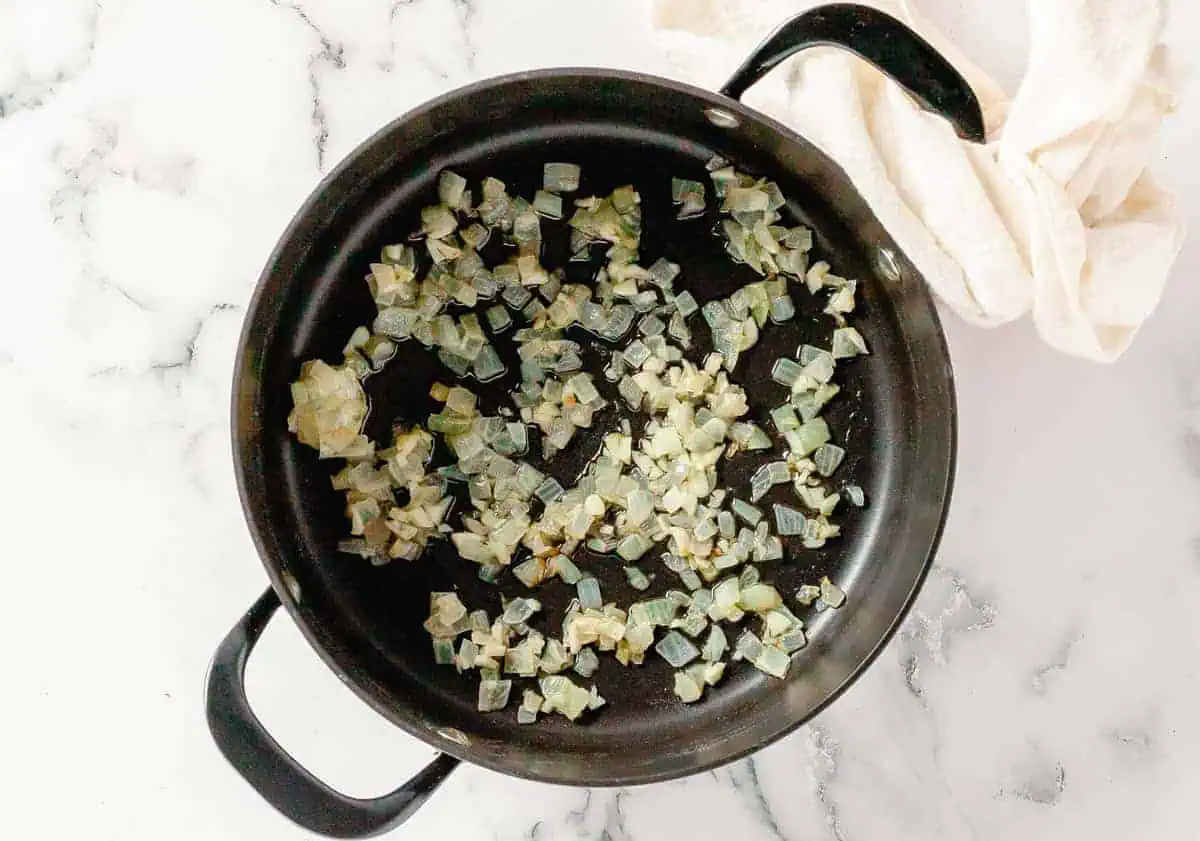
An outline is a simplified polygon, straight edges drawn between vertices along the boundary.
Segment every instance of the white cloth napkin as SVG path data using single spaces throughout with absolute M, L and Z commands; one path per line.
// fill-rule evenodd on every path
M 1157 185 L 1148 168 L 1162 119 L 1173 110 L 1179 77 L 1160 38 L 1167 14 L 1166 0 L 1028 0 L 1030 59 L 1024 80 L 1013 100 L 915 12 L 909 0 L 875 0 L 872 4 L 905 21 L 945 55 L 972 85 L 983 105 L 989 143 L 981 146 L 961 141 L 943 120 L 923 112 L 892 82 L 858 58 L 828 47 L 806 51 L 751 89 L 747 102 L 790 125 L 836 159 L 939 296 L 962 317 L 978 325 L 995 326 L 1032 314 L 1041 338 L 1061 351 L 1096 361 L 1113 361 L 1122 354 L 1157 304 L 1184 235 L 1184 224 L 1171 194 Z M 653 23 L 668 64 L 681 78 L 716 87 L 772 27 L 814 3 L 784 0 L 653 0 Z

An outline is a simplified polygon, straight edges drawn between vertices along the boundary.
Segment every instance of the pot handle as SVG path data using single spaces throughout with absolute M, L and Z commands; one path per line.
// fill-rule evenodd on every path
M 762 42 L 721 89 L 722 94 L 737 99 L 766 74 L 787 59 L 804 49 L 815 46 L 836 46 L 856 54 L 890 77 L 924 108 L 947 119 L 961 138 L 978 143 L 985 142 L 985 129 L 980 103 L 968 83 L 939 52 L 899 20 L 875 8 L 849 3 L 838 3 L 815 7 L 786 21 Z
M 220 751 L 239 774 L 272 806 L 301 827 L 329 837 L 362 838 L 377 835 L 401 824 L 422 806 L 460 761 L 456 758 L 442 753 L 401 787 L 383 797 L 367 800 L 353 799 L 330 788 L 304 769 L 267 733 L 250 708 L 245 691 L 244 673 L 247 660 L 273 613 L 281 606 L 276 591 L 268 588 L 222 641 L 210 666 L 206 682 L 206 712 L 208 727 Z

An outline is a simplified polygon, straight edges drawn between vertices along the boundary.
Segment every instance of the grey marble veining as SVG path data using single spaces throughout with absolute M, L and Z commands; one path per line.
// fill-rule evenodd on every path
M 731 69 L 720 55 L 707 68 L 689 67 L 653 29 L 644 2 L 517 0 L 213 0 L 51 0 L 0 5 L 0 201 L 6 298 L 0 310 L 0 427 L 9 443 L 1 552 L 7 573 L 0 622 L 7 657 L 0 734 L 6 774 L 5 838 L 301 838 L 222 763 L 203 728 L 200 681 L 216 641 L 265 583 L 241 518 L 229 462 L 227 393 L 244 303 L 279 232 L 318 179 L 373 130 L 411 106 L 476 78 L 527 67 L 572 64 L 622 66 L 715 84 Z M 1126 359 L 1107 369 L 1061 358 L 1037 343 L 1028 325 L 987 332 L 947 321 L 960 390 L 962 445 L 954 508 L 938 563 L 907 623 L 870 672 L 811 726 L 737 764 L 681 781 L 634 789 L 588 791 L 539 785 L 464 768 L 397 837 L 495 841 L 651 841 L 744 838 L 752 841 L 1186 839 L 1200 837 L 1194 793 L 1200 767 L 1200 354 L 1198 342 L 1200 247 L 1190 242 L 1162 307 Z M 288 622 L 275 622 L 250 668 L 253 701 L 280 740 L 333 784 L 360 796 L 385 791 L 427 758 L 430 751 L 371 714 L 323 667 Z M 1200 176 L 1191 164 L 1200 118 L 1187 104 L 1169 127 L 1160 171 L 1177 186 L 1194 222 L 1200 217 Z M 762 0 L 744 26 L 752 42 L 791 6 Z M 1178 42 L 1200 35 L 1200 8 L 1177 7 Z M 999 14 L 996 4 L 978 3 L 978 17 Z

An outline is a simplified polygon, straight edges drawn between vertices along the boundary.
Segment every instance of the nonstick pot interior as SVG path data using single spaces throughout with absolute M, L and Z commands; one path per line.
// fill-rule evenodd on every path
M 296 218 L 268 267 L 246 324 L 235 410 L 239 480 L 250 526 L 276 590 L 318 652 L 364 699 L 397 724 L 449 753 L 510 774 L 562 783 L 625 784 L 668 778 L 720 764 L 764 745 L 815 714 L 859 673 L 893 632 L 928 568 L 947 505 L 953 469 L 954 407 L 950 364 L 934 308 L 921 280 L 835 165 L 793 133 L 728 99 L 675 83 L 614 71 L 554 71 L 493 80 L 444 97 L 383 130 L 331 175 Z M 839 511 L 844 536 L 816 552 L 789 543 L 787 561 L 763 565 L 764 577 L 787 594 L 827 573 L 849 593 L 845 608 L 820 614 L 802 613 L 812 637 L 781 682 L 738 663 L 702 703 L 684 706 L 671 693 L 671 668 L 652 653 L 644 666 L 625 669 L 607 655 L 593 679 L 610 704 L 582 726 L 552 715 L 531 726 L 517 726 L 515 709 L 484 715 L 475 710 L 477 676 L 434 664 L 429 639 L 422 629 L 431 590 L 457 590 L 468 607 L 499 611 L 501 597 L 530 593 L 508 574 L 497 587 L 483 584 L 446 541 L 431 544 L 420 560 L 376 567 L 334 549 L 347 530 L 341 494 L 329 486 L 337 464 L 322 461 L 288 434 L 289 388 L 304 360 L 319 357 L 335 363 L 351 330 L 374 319 L 374 307 L 363 278 L 381 248 L 418 227 L 419 208 L 436 201 L 436 177 L 447 166 L 476 183 L 491 174 L 531 198 L 546 160 L 572 161 L 583 166 L 582 195 L 601 194 L 628 182 L 641 192 L 644 213 L 643 266 L 663 255 L 684 267 L 676 288 L 690 290 L 701 304 L 756 279 L 750 269 L 732 264 L 713 232 L 715 216 L 680 223 L 669 200 L 672 175 L 704 180 L 704 164 L 715 153 L 779 183 L 796 218 L 815 228 L 819 252 L 837 273 L 861 279 L 857 325 L 873 353 L 838 368 L 843 392 L 824 413 L 848 456 L 836 480 L 863 486 L 869 506 Z M 366 381 L 372 409 L 366 433 L 385 441 L 393 421 L 420 422 L 437 407 L 428 396 L 430 383 L 452 377 L 423 346 L 408 341 L 385 370 Z M 788 325 L 770 326 L 733 375 L 748 390 L 754 419 L 770 430 L 767 413 L 787 392 L 769 379 L 771 364 L 806 342 L 826 344 L 833 325 L 801 285 L 794 286 L 799 316 Z M 582 554 L 575 559 L 600 579 L 605 600 L 625 605 L 637 598 L 616 560 Z M 568 485 L 597 450 L 608 413 L 547 468 Z M 573 590 L 555 579 L 536 590 L 546 608 L 533 626 L 552 635 Z M 511 341 L 493 342 L 510 363 L 507 378 L 484 386 L 467 382 L 489 412 L 501 404 L 516 378 Z M 749 475 L 764 459 L 743 455 L 723 462 L 722 482 L 747 499 Z M 547 224 L 547 265 L 565 265 L 565 234 Z M 680 584 L 649 554 L 640 565 L 657 576 L 651 594 Z M 699 346 L 706 346 L 708 330 L 698 315 L 689 319 Z M 761 503 L 796 501 L 785 485 Z M 588 269 L 570 265 L 570 280 L 587 283 Z M 598 347 L 585 360 L 598 376 Z M 596 376 L 610 398 L 616 389 Z

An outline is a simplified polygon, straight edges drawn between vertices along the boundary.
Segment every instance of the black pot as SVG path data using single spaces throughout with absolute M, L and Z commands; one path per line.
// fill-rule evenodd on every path
M 390 124 L 351 154 L 312 194 L 285 232 L 258 284 L 242 335 L 234 386 L 233 427 L 237 474 L 246 517 L 272 585 L 220 645 L 208 675 L 207 722 L 222 754 L 274 807 L 305 828 L 332 836 L 361 837 L 394 827 L 419 807 L 461 759 L 514 776 L 572 785 L 628 785 L 681 777 L 737 759 L 789 733 L 837 697 L 878 654 L 909 608 L 932 560 L 950 496 L 955 448 L 955 408 L 951 366 L 937 315 L 924 283 L 838 167 L 790 129 L 742 105 L 736 98 L 771 68 L 804 47 L 827 43 L 852 50 L 900 82 L 921 104 L 944 115 L 963 137 L 982 140 L 980 109 L 966 84 L 932 48 L 892 18 L 864 7 L 836 4 L 800 15 L 771 35 L 718 95 L 665 79 L 618 71 L 566 69 L 523 73 L 482 82 L 445 95 Z M 685 267 L 687 286 L 703 302 L 744 283 L 701 222 L 683 231 L 668 204 L 650 196 L 675 174 L 702 178 L 704 162 L 715 152 L 780 183 L 793 213 L 816 230 L 818 247 L 841 272 L 863 280 L 856 322 L 874 355 L 848 367 L 842 395 L 826 414 L 852 441 L 844 470 L 868 491 L 870 506 L 842 516 L 846 535 L 837 545 L 771 570 L 780 585 L 793 585 L 827 571 L 851 596 L 843 609 L 822 613 L 784 681 L 739 669 L 703 703 L 686 707 L 668 700 L 669 672 L 664 663 L 601 672 L 598 679 L 613 703 L 583 727 L 553 718 L 520 728 L 511 714 L 477 714 L 474 681 L 433 663 L 423 622 L 430 590 L 458 589 L 469 604 L 496 600 L 447 543 L 431 544 L 421 561 L 375 568 L 334 551 L 345 529 L 341 497 L 329 487 L 330 467 L 288 433 L 289 387 L 305 358 L 336 359 L 352 328 L 371 321 L 375 309 L 361 276 L 382 245 L 413 227 L 419 209 L 434 198 L 437 173 L 448 166 L 474 180 L 494 172 L 527 195 L 546 160 L 579 161 L 587 179 L 583 194 L 643 181 L 647 238 L 670 228 L 671 241 L 645 241 L 643 258 L 666 252 Z M 337 793 L 306 772 L 271 738 L 248 707 L 242 679 L 246 659 L 270 617 L 282 603 L 321 657 L 361 698 L 393 722 L 442 752 L 427 768 L 391 795 L 364 802 Z M 431 411 L 427 384 L 443 374 L 420 348 L 402 348 L 400 357 L 366 383 L 373 407 L 367 431 L 377 441 L 395 417 L 419 422 Z M 755 403 L 774 357 L 793 353 L 799 333 L 772 330 L 737 371 Z M 546 584 L 537 594 L 552 611 L 567 599 Z

